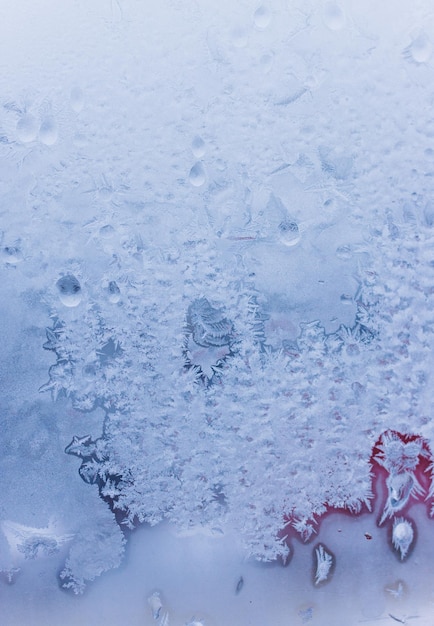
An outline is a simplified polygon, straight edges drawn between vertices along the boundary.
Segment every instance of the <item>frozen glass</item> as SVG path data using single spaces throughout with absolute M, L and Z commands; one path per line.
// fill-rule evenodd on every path
M 38 625 L 275 626 L 346 626 L 378 622 L 431 626 L 434 622 L 434 488 L 432 398 L 434 363 L 434 11 L 430 0 L 266 0 L 154 0 L 13 0 L 0 6 L 0 248 L 2 349 L 0 353 L 0 624 L 7 626 Z

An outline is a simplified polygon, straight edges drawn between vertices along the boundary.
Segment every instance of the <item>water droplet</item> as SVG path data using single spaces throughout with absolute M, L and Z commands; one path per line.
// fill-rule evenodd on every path
M 271 19 L 271 15 L 270 11 L 266 7 L 262 5 L 255 11 L 254 16 L 254 21 L 255 27 L 261 30 L 266 28 L 269 24 Z
M 198 161 L 190 170 L 189 179 L 190 182 L 193 186 L 198 187 L 202 186 L 205 182 L 206 176 L 205 170 L 202 163 Z
M 47 117 L 42 123 L 39 130 L 39 138 L 42 143 L 48 146 L 54 145 L 57 141 L 58 137 L 58 132 L 57 125 L 53 117 Z
M 109 299 L 110 302 L 115 304 L 119 302 L 120 298 L 121 295 L 120 290 L 116 282 L 117 281 L 110 281 L 108 285 Z
M 324 8 L 324 23 L 330 30 L 335 31 L 341 30 L 345 25 L 345 16 L 341 8 L 336 3 L 332 2 L 327 2 Z
M 430 58 L 432 53 L 432 45 L 428 37 L 425 32 L 421 32 L 413 41 L 403 54 L 417 63 L 423 63 L 427 62 Z
M 434 227 L 434 203 L 430 200 L 426 205 L 423 212 L 424 216 L 425 224 L 430 228 Z
M 87 142 L 86 137 L 84 134 L 80 133 L 76 133 L 73 138 L 73 144 L 77 147 L 83 147 L 85 146 Z
M 38 132 L 38 126 L 36 118 L 30 114 L 26 114 L 21 117 L 16 126 L 16 131 L 18 139 L 24 143 L 27 143 L 35 140 Z
M 14 246 L 7 246 L 3 248 L 3 256 L 5 263 L 11 265 L 15 265 L 23 260 L 23 256 L 21 251 L 18 247 Z
M 115 231 L 113 227 L 109 224 L 103 226 L 99 229 L 99 233 L 101 237 L 101 238 L 108 239 L 112 237 L 114 235 Z
M 280 222 L 278 228 L 278 238 L 281 243 L 289 247 L 295 246 L 300 240 L 300 233 L 298 225 L 295 221 L 289 218 L 286 218 Z
M 218 170 L 221 171 L 221 172 L 226 170 L 227 168 L 227 164 L 220 158 L 216 160 L 215 165 Z
M 83 108 L 84 104 L 84 98 L 82 90 L 77 86 L 72 88 L 71 92 L 70 97 L 71 108 L 78 114 Z
M 205 149 L 205 143 L 201 137 L 197 135 L 194 138 L 191 145 L 193 154 L 196 158 L 200 158 L 204 156 L 206 150 Z
M 273 55 L 271 54 L 263 54 L 260 60 L 264 73 L 269 73 L 272 67 L 273 63 Z
M 343 260 L 347 260 L 351 259 L 353 255 L 351 246 L 349 245 L 341 245 L 343 246 L 339 246 L 336 250 L 336 255 L 339 259 Z
M 342 294 L 340 297 L 340 301 L 344 304 L 351 304 L 353 300 L 352 296 L 349 294 Z
M 238 48 L 243 48 L 247 46 L 248 42 L 248 33 L 246 29 L 241 27 L 237 27 L 232 30 L 231 36 L 232 36 L 233 45 Z
M 59 297 L 62 303 L 63 304 L 68 307 L 74 307 L 78 305 L 81 301 L 81 287 L 79 281 L 73 274 L 69 274 L 64 276 L 57 281 L 56 285 L 59 293 Z

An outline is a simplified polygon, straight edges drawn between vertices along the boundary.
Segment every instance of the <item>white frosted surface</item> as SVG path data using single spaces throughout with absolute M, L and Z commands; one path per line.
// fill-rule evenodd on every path
M 356 624 L 364 620 L 429 624 L 433 598 L 431 509 L 434 492 L 430 466 L 432 442 L 434 223 L 433 187 L 434 165 L 433 127 L 434 15 L 430 2 L 310 1 L 228 2 L 109 0 L 62 2 L 15 0 L 0 7 L 0 312 L 3 346 L 0 356 L 0 606 L 5 624 L 206 624 Z M 387 451 L 378 485 L 372 485 L 371 453 L 385 431 L 419 436 L 417 453 L 402 465 Z M 318 545 L 332 555 L 332 566 L 315 586 Z M 316 529 L 311 543 L 281 540 L 288 519 L 301 537 Z M 370 506 L 374 512 L 351 517 L 335 512 L 318 524 L 326 509 L 344 508 L 353 513 Z M 164 605 L 155 620 L 146 600 L 157 590 Z M 124 537 L 125 525 L 140 527 Z

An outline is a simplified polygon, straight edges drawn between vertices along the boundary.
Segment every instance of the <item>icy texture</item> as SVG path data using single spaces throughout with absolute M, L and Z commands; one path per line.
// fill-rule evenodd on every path
M 0 42 L 3 80 L 0 113 L 1 205 L 0 259 L 5 310 L 2 390 L 3 412 L 2 469 L 9 478 L 0 518 L 32 529 L 19 554 L 37 555 L 64 542 L 40 537 L 53 508 L 73 505 L 70 526 L 55 537 L 75 536 L 60 577 L 74 592 L 121 561 L 124 540 L 120 527 L 171 520 L 179 527 L 236 528 L 250 554 L 265 561 L 289 556 L 283 529 L 294 528 L 305 541 L 312 537 L 321 514 L 334 507 L 357 512 L 372 502 L 371 452 L 383 433 L 391 430 L 417 435 L 432 447 L 431 393 L 434 373 L 433 226 L 432 16 L 428 2 L 396 9 L 393 3 L 320 2 L 218 3 L 209 8 L 190 2 L 79 2 L 52 8 L 47 20 L 37 4 L 4 14 Z M 423 451 L 403 455 L 407 464 L 392 463 L 393 438 L 384 439 L 380 458 L 388 474 L 384 522 L 422 493 L 411 461 Z M 33 393 L 40 384 L 56 401 L 53 417 Z M 47 324 L 45 354 L 25 349 L 35 337 L 39 346 L 43 321 Z M 18 501 L 11 487 L 18 475 L 27 502 Z M 93 505 L 86 514 L 78 511 L 84 489 Z M 56 493 L 55 503 L 43 501 L 45 483 Z M 434 499 L 434 466 L 430 467 L 428 501 Z M 26 14 L 29 37 L 16 38 Z M 66 37 L 53 44 L 53 26 Z M 49 369 L 48 381 L 39 380 L 40 369 Z M 24 477 L 30 467 L 32 486 Z M 26 372 L 25 385 L 16 374 Z
M 7 520 L 0 523 L 0 527 L 7 539 L 11 553 L 16 556 L 20 553 L 27 559 L 33 559 L 39 556 L 46 556 L 54 554 L 59 551 L 62 545 L 71 541 L 75 536 L 61 534 L 52 522 L 47 528 L 32 528 Z
M 428 453 L 423 446 L 423 441 L 420 437 L 405 443 L 398 435 L 392 432 L 383 434 L 379 448 L 379 452 L 375 455 L 374 459 L 388 471 L 386 482 L 388 492 L 385 507 L 380 520 L 380 524 L 400 511 L 405 507 L 411 497 L 417 497 L 424 494 L 424 490 L 415 473 L 419 465 L 422 456 L 426 457 Z
M 124 538 L 117 526 L 102 516 L 98 519 L 94 519 L 92 524 L 87 527 L 83 527 L 77 535 L 66 560 L 65 567 L 60 573 L 63 588 L 71 589 L 76 594 L 82 593 L 87 583 L 106 571 L 116 567 L 120 564 L 124 551 Z

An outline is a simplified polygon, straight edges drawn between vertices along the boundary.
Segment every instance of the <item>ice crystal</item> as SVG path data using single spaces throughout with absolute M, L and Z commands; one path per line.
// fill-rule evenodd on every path
M 83 527 L 75 537 L 70 549 L 64 568 L 60 573 L 60 579 L 64 588 L 70 589 L 76 594 L 83 593 L 87 583 L 93 580 L 102 573 L 116 567 L 120 564 L 123 554 L 125 541 L 119 528 L 107 517 L 101 515 L 95 522 L 87 527 Z
M 388 432 L 383 435 L 374 459 L 388 471 L 386 482 L 388 494 L 384 510 L 380 520 L 380 525 L 388 518 L 404 508 L 411 497 L 415 498 L 424 494 L 424 489 L 418 480 L 415 472 L 420 462 L 421 456 L 428 456 L 423 446 L 423 441 L 420 437 L 405 443 L 396 433 Z
M 316 561 L 315 585 L 326 582 L 328 580 L 333 564 L 333 558 L 331 554 L 327 552 L 321 543 L 315 551 Z
M 69 543 L 74 539 L 74 535 L 68 534 L 63 534 L 52 521 L 46 528 L 35 528 L 16 523 L 9 520 L 5 520 L 0 523 L 1 529 L 6 537 L 10 547 L 13 553 L 23 555 L 25 559 L 34 559 L 41 556 L 50 556 L 58 552 L 65 543 Z

